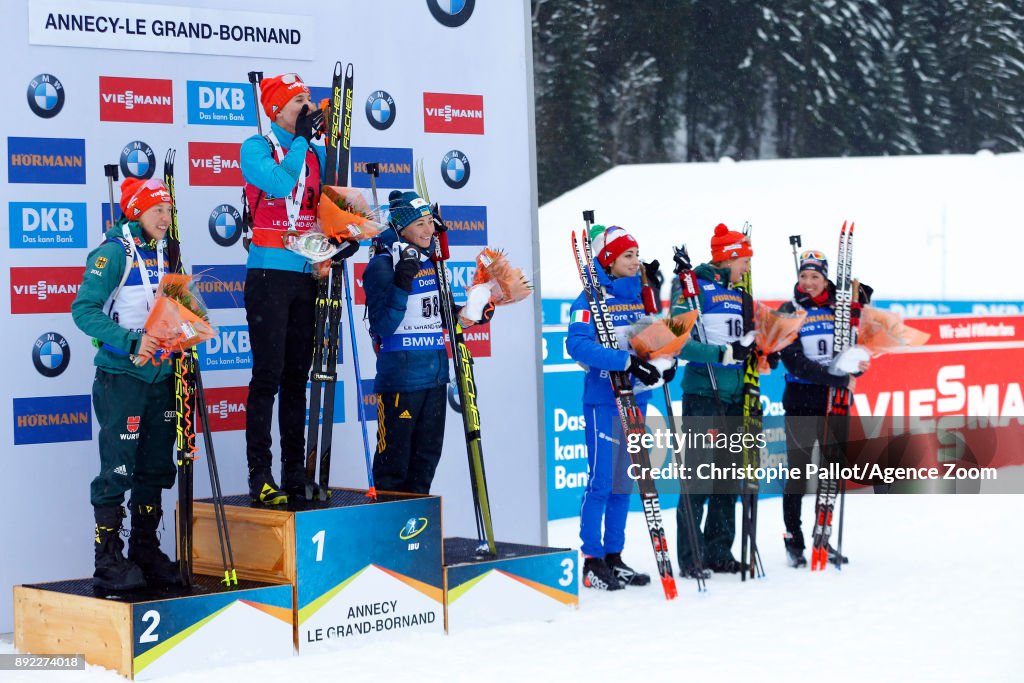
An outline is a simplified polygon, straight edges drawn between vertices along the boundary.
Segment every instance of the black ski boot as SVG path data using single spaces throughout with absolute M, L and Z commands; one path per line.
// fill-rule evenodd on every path
M 840 555 L 838 551 L 830 545 L 828 547 L 828 558 L 830 563 L 836 565 L 849 563 L 849 557 L 842 555 Z
M 282 505 L 288 503 L 288 496 L 275 482 L 269 470 L 250 471 L 249 480 L 249 491 L 252 502 L 267 506 Z
M 95 568 L 93 583 L 95 588 L 113 592 L 124 592 L 146 587 L 146 581 L 142 571 L 138 566 L 123 556 L 124 544 L 120 536 L 124 511 L 119 505 L 108 507 L 94 507 L 95 525 L 94 551 L 95 557 Z
M 131 530 L 129 538 L 128 559 L 136 564 L 142 571 L 148 584 L 154 587 L 181 586 L 181 578 L 178 564 L 172 561 L 161 549 L 157 535 L 157 531 L 162 515 L 161 506 L 141 505 L 132 504 L 131 509 Z
M 585 587 L 611 591 L 623 589 L 623 584 L 613 571 L 610 569 L 603 558 L 591 557 L 586 557 L 583 569 L 583 583 Z
M 706 579 L 710 578 L 712 574 L 711 570 L 703 567 L 699 568 L 693 564 L 685 568 L 681 568 L 680 575 L 682 578 L 695 579 Z
M 622 561 L 621 553 L 608 553 L 605 558 L 605 563 L 618 578 L 624 586 L 647 586 L 650 582 L 650 575 L 637 572 Z
M 307 474 L 305 464 L 302 460 L 282 462 L 282 489 L 286 494 L 289 501 L 294 503 L 303 502 L 307 499 L 307 493 L 312 496 L 316 495 L 317 487 L 307 480 Z
M 784 534 L 784 542 L 787 554 L 787 560 L 790 567 L 797 568 L 807 567 L 807 561 L 803 553 L 804 548 L 799 544 L 791 533 L 788 532 Z
M 719 562 L 709 564 L 709 568 L 716 573 L 729 573 L 736 574 L 749 569 L 749 566 L 734 559 L 730 558 L 730 559 Z

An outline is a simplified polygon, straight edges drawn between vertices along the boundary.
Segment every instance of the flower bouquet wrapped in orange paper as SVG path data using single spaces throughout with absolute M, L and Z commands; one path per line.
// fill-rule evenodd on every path
M 322 186 L 318 209 L 318 214 L 321 230 L 326 237 L 339 241 L 360 240 L 372 239 L 382 231 L 383 227 L 377 220 L 372 209 L 361 192 L 356 188 L 337 186 Z
M 688 340 L 698 315 L 697 311 L 689 311 L 670 318 L 646 316 L 631 324 L 626 334 L 630 345 L 641 359 L 647 361 L 656 358 L 670 358 L 676 356 Z
M 521 269 L 512 267 L 503 251 L 486 248 L 476 258 L 477 266 L 474 282 L 467 291 L 467 303 L 462 315 L 469 320 L 478 320 L 488 303 L 499 305 L 507 305 L 521 301 L 532 293 L 532 287 L 525 277 Z
M 146 333 L 159 340 L 161 348 L 170 351 L 182 351 L 214 337 L 216 332 L 212 325 L 206 320 L 207 310 L 200 297 L 189 286 L 192 278 L 188 275 L 176 274 L 166 274 L 161 280 L 154 303 L 145 324 Z
M 858 330 L 857 344 L 867 348 L 874 357 L 902 347 L 923 345 L 931 338 L 929 334 L 905 325 L 899 315 L 892 312 L 880 310 L 871 306 L 864 306 L 861 312 Z
M 759 303 L 756 308 L 755 317 L 755 338 L 760 354 L 758 366 L 759 373 L 766 374 L 770 372 L 767 356 L 784 348 L 797 339 L 800 329 L 807 314 L 806 310 L 799 309 L 793 313 L 785 313 L 770 308 Z

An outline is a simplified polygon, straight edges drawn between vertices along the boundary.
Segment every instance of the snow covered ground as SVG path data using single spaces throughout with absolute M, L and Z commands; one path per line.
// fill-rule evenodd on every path
M 849 495 L 844 546 L 852 561 L 842 572 L 831 569 L 819 575 L 785 566 L 782 542 L 781 498 L 761 501 L 759 536 L 767 577 L 742 584 L 737 576 L 714 575 L 705 594 L 697 594 L 693 582 L 681 582 L 679 599 L 666 603 L 658 585 L 605 594 L 583 589 L 580 607 L 549 623 L 513 624 L 450 636 L 417 636 L 329 654 L 263 661 L 163 679 L 193 683 L 266 680 L 565 681 L 699 680 L 802 681 L 1018 681 L 1024 635 L 1024 587 L 1019 568 L 1024 562 L 1022 496 L 877 496 Z M 0 672 L 0 681 L 114 682 L 122 679 L 112 672 L 93 667 L 83 672 Z M 641 515 L 635 512 L 628 521 L 626 561 L 653 573 L 654 566 Z M 577 546 L 577 520 L 550 523 L 551 545 Z M 671 509 L 664 520 L 674 549 L 675 517 Z M 811 515 L 813 496 L 804 497 L 805 530 Z M 10 642 L 1 642 L 0 654 L 14 651 Z

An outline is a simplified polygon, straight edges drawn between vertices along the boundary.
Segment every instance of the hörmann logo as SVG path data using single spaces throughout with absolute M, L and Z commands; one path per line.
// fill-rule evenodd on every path
M 246 273 L 246 265 L 194 265 L 192 271 L 196 288 L 209 309 L 244 308 L 244 288 Z
M 41 73 L 34 77 L 28 84 L 27 93 L 28 104 L 33 113 L 42 118 L 51 118 L 59 114 L 65 104 L 65 93 L 62 83 L 56 76 L 46 73 Z
M 86 210 L 86 203 L 40 203 L 10 202 L 9 207 L 9 248 L 84 248 L 88 246 Z
M 210 214 L 208 221 L 208 229 L 213 240 L 220 246 L 230 247 L 237 243 L 241 235 L 241 228 L 242 218 L 239 212 L 232 206 L 228 204 L 220 204 Z
M 71 305 L 81 284 L 85 266 L 80 267 L 11 267 L 10 275 L 11 314 L 52 313 L 69 313 Z
M 442 178 L 447 185 L 453 189 L 460 189 L 466 185 L 470 177 L 470 165 L 468 157 L 459 150 L 451 150 L 442 158 L 441 167 Z
M 8 183 L 68 184 L 85 184 L 85 139 L 14 137 L 8 137 Z
M 441 205 L 440 212 L 443 220 L 448 228 L 447 233 L 449 244 L 453 246 L 471 246 L 478 245 L 483 246 L 488 243 L 487 234 L 487 206 L 471 206 Z
M 380 174 L 376 184 L 378 188 L 408 188 L 413 186 L 413 152 L 411 148 L 363 147 L 352 147 L 351 151 L 352 165 L 352 176 L 351 183 L 353 187 L 367 188 L 371 187 L 369 175 L 366 171 L 366 164 L 372 162 L 378 162 Z
M 423 92 L 424 120 L 424 131 L 428 133 L 484 134 L 484 112 L 483 97 L 479 95 L 453 94 Z
M 99 76 L 100 121 L 127 122 L 173 123 L 173 104 L 172 81 L 165 79 L 133 78 Z
M 122 174 L 126 177 L 145 179 L 151 178 L 155 172 L 156 162 L 155 154 L 148 144 L 140 140 L 136 140 L 129 143 L 122 149 L 120 157 L 120 167 Z
M 13 398 L 13 422 L 14 444 L 19 445 L 92 440 L 92 408 L 89 394 L 66 396 Z
M 372 127 L 378 130 L 385 130 L 391 127 L 394 123 L 397 112 L 397 108 L 394 100 L 388 92 L 381 90 L 375 90 L 367 99 L 365 105 L 365 113 L 368 121 Z
M 189 184 L 193 186 L 220 186 L 237 187 L 244 183 L 240 168 L 239 156 L 240 152 L 240 143 L 200 142 L 188 142 L 189 166 Z
M 472 14 L 475 6 L 475 0 L 427 0 L 427 4 L 431 14 L 438 22 L 447 27 L 456 28 L 466 23 Z
M 251 89 L 248 84 L 224 82 L 187 81 L 188 124 L 244 126 L 255 125 L 256 110 L 252 101 Z
M 70 359 L 70 348 L 66 339 L 57 332 L 48 332 L 39 336 L 33 345 L 32 356 L 34 366 L 39 373 L 46 377 L 56 377 L 63 373 L 69 365 Z

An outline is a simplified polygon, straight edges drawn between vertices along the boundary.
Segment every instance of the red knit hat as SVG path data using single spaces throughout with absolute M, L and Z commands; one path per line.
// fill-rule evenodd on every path
M 621 255 L 630 248 L 640 248 L 634 237 L 623 228 L 619 226 L 610 226 L 593 240 L 592 247 L 598 261 L 604 268 L 608 268 Z
M 120 205 L 125 216 L 130 220 L 135 220 L 151 207 L 161 203 L 172 203 L 172 198 L 165 184 L 160 179 L 144 179 L 128 177 L 123 180 L 121 187 L 121 196 Z
M 310 94 L 309 90 L 296 73 L 288 73 L 277 76 L 263 79 L 260 83 L 260 95 L 261 103 L 267 116 L 274 122 L 282 109 L 292 98 L 301 93 Z
M 730 231 L 725 224 L 720 223 L 716 227 L 711 242 L 712 262 L 720 262 L 736 258 L 747 257 L 753 257 L 753 252 L 751 246 L 746 236 L 740 232 Z

